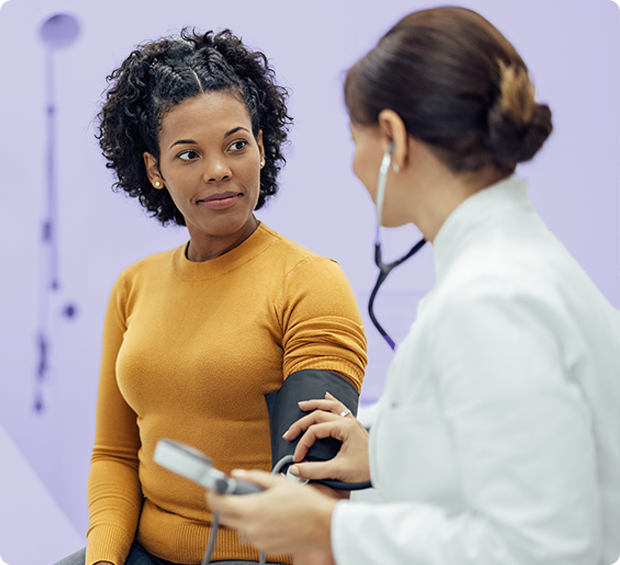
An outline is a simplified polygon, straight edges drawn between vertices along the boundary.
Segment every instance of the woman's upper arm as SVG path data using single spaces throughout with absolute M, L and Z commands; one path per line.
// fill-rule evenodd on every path
M 96 427 L 95 448 L 92 456 L 96 460 L 99 455 L 110 457 L 117 450 L 123 450 L 125 460 L 129 453 L 133 453 L 137 467 L 137 454 L 140 444 L 136 421 L 136 414 L 126 402 L 118 386 L 116 370 L 118 354 L 121 347 L 126 329 L 126 283 L 122 276 L 113 288 L 105 315 L 96 412 Z
M 346 376 L 360 390 L 367 360 L 366 353 L 366 341 L 361 318 L 350 284 L 336 262 L 319 257 L 311 257 L 301 262 L 286 276 L 281 303 L 284 355 L 284 374 L 288 375 L 299 370 L 311 368 L 328 370 Z

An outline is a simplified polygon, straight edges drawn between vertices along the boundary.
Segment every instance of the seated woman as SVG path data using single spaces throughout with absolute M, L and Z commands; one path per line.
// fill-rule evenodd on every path
M 281 151 L 289 121 L 285 92 L 277 83 L 263 53 L 250 51 L 229 31 L 201 34 L 185 31 L 180 35 L 141 45 L 111 75 L 106 101 L 100 114 L 100 145 L 121 189 L 137 199 L 159 221 L 188 227 L 190 242 L 177 249 L 147 257 L 125 270 L 114 285 L 105 320 L 94 451 L 88 485 L 90 520 L 87 547 L 61 564 L 198 564 L 202 560 L 210 533 L 211 514 L 204 504 L 204 489 L 152 462 L 156 442 L 163 437 L 191 445 L 209 455 L 217 468 L 227 472 L 237 467 L 271 470 L 270 427 L 265 395 L 278 390 L 290 375 L 308 369 L 327 371 L 360 389 L 366 362 L 364 329 L 350 286 L 337 264 L 296 245 L 259 222 L 253 214 L 277 191 L 276 177 L 284 161 Z M 258 561 L 258 549 L 241 543 L 235 531 L 221 529 L 213 559 L 222 563 L 252 563 Z M 267 557 L 271 563 L 292 563 L 288 555 Z
M 292 426 L 286 438 L 292 440 L 307 429 L 296 449 L 297 475 L 311 479 L 327 477 L 351 481 L 372 480 L 380 502 L 334 501 L 310 489 L 253 471 L 244 476 L 267 487 L 266 493 L 234 498 L 209 493 L 211 508 L 220 512 L 222 522 L 242 531 L 250 541 L 269 551 L 301 551 L 320 548 L 332 551 L 337 565 L 601 565 L 616 562 L 620 546 L 620 317 L 562 245 L 547 229 L 528 198 L 526 181 L 512 177 L 518 163 L 532 159 L 552 130 L 550 109 L 536 101 L 526 65 L 511 44 L 484 17 L 463 8 L 440 8 L 411 13 L 389 30 L 375 48 L 349 70 L 344 87 L 355 151 L 353 170 L 376 202 L 380 221 L 388 227 L 413 222 L 433 246 L 437 283 L 420 305 L 417 320 L 395 354 L 370 438 L 353 416 L 340 417 L 344 406 L 329 397 L 302 404 L 311 414 Z M 332 436 L 345 442 L 338 456 L 326 463 L 301 463 L 314 438 Z

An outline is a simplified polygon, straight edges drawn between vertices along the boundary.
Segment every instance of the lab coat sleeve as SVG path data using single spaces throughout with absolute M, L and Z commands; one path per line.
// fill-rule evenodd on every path
M 600 565 L 600 508 L 591 415 L 578 382 L 573 379 L 570 362 L 580 362 L 574 351 L 569 352 L 562 337 L 570 328 L 570 321 L 555 298 L 495 284 L 487 287 L 479 283 L 458 290 L 434 314 L 429 342 L 441 418 L 445 418 L 454 447 L 465 510 L 451 513 L 440 505 L 411 501 L 372 504 L 340 502 L 332 517 L 332 544 L 337 565 L 360 565 L 376 563 L 423 565 Z M 407 473 L 407 469 L 393 469 L 393 473 Z

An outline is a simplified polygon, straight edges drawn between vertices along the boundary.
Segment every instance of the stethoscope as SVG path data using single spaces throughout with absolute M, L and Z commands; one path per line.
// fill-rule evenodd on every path
M 387 264 L 383 263 L 382 256 L 380 238 L 380 232 L 382 221 L 382 214 L 384 199 L 387 176 L 391 162 L 392 154 L 394 147 L 393 141 L 390 141 L 389 146 L 383 157 L 378 176 L 376 200 L 377 220 L 377 225 L 375 243 L 375 262 L 380 271 L 377 279 L 369 299 L 368 310 L 371 320 L 379 332 L 393 351 L 395 348 L 395 343 L 379 323 L 374 314 L 374 303 L 378 290 L 389 274 L 394 268 L 402 263 L 419 251 L 427 241 L 423 238 L 414 245 L 409 252 L 399 259 Z

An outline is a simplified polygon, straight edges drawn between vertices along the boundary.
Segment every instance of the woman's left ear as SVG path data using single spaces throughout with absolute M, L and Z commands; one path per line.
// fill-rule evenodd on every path
M 147 152 L 143 152 L 143 157 L 148 178 L 154 188 L 158 189 L 162 189 L 164 185 L 163 179 L 160 174 L 157 159 L 153 155 Z
M 408 136 L 404 123 L 398 114 L 394 110 L 386 109 L 381 111 L 378 117 L 379 127 L 380 131 L 386 139 L 386 151 L 389 147 L 391 141 L 393 145 L 392 152 L 392 169 L 397 173 L 406 166 L 408 159 Z

